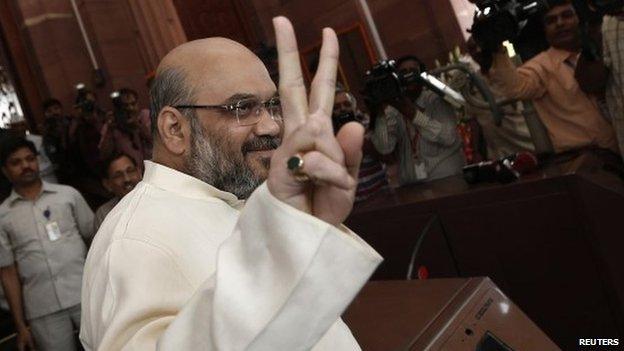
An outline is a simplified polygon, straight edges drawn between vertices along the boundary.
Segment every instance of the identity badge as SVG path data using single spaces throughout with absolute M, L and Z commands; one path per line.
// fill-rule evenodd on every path
M 54 242 L 55 241 L 61 238 L 61 232 L 57 222 L 53 221 L 54 222 L 49 222 L 45 225 L 46 231 L 50 241 Z

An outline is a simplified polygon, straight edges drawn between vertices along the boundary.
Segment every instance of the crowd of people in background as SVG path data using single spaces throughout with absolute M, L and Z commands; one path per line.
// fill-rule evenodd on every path
M 50 98 L 43 103 L 44 117 L 40 136 L 30 132 L 26 121 L 13 122 L 0 136 L 0 162 L 3 171 L 2 204 L 0 208 L 0 279 L 3 289 L 2 308 L 11 310 L 12 319 L 6 311 L 0 312 L 1 325 L 17 331 L 17 345 L 45 350 L 78 350 L 75 334 L 80 325 L 80 289 L 87 248 L 102 222 L 122 197 L 131 191 L 141 181 L 144 160 L 151 159 L 152 142 L 148 110 L 138 108 L 136 91 L 123 88 L 113 95 L 114 110 L 102 111 L 93 91 L 79 87 L 73 114 L 67 114 L 59 100 Z
M 467 43 L 468 53 L 462 61 L 472 66 L 475 74 L 486 82 L 496 100 L 508 102 L 501 107 L 503 116 L 500 125 L 495 125 L 491 111 L 481 106 L 467 106 L 460 112 L 441 97 L 415 84 L 405 87 L 402 98 L 382 104 L 364 104 L 369 108 L 364 112 L 356 109 L 355 97 L 351 94 L 352 108 L 366 124 L 371 147 L 365 149 L 365 161 L 368 166 L 374 158 L 382 165 L 377 186 L 371 187 L 368 167 L 363 167 L 359 200 L 371 195 L 370 189 L 383 189 L 382 183 L 397 186 L 430 181 L 460 174 L 465 165 L 487 159 L 496 159 L 509 156 L 519 152 L 536 152 L 535 138 L 527 124 L 527 112 L 534 109 L 545 129 L 545 135 L 554 153 L 574 152 L 589 149 L 600 149 L 620 159 L 624 142 L 622 66 L 623 53 L 618 44 L 624 40 L 621 22 L 624 15 L 620 10 L 606 16 L 602 30 L 602 55 L 593 61 L 589 60 L 581 36 L 579 17 L 571 0 L 549 0 L 550 9 L 542 16 L 543 31 L 550 47 L 518 67 L 513 63 L 503 45 L 497 52 L 486 52 L 470 37 Z M 423 71 L 423 64 L 413 56 L 404 56 L 397 61 L 399 71 Z M 469 79 L 450 80 L 449 85 L 461 90 Z M 337 91 L 337 97 L 345 92 Z M 338 119 L 341 112 L 333 116 Z
M 614 13 L 606 17 L 603 27 L 603 56 L 598 62 L 589 62 L 580 54 L 579 19 L 570 0 L 549 0 L 551 7 L 543 19 L 544 32 L 551 47 L 517 69 L 504 50 L 489 55 L 484 53 L 473 39 L 468 40 L 468 61 L 475 66 L 475 73 L 486 81 L 497 98 L 514 100 L 503 108 L 503 120 L 501 126 L 495 126 L 488 110 L 476 108 L 459 111 L 440 96 L 417 85 L 406 87 L 402 98 L 383 104 L 357 102 L 356 96 L 339 84 L 336 90 L 333 127 L 339 129 L 346 115 L 362 123 L 366 129 L 357 200 L 362 201 L 385 189 L 441 179 L 459 174 L 467 163 L 502 157 L 518 151 L 535 151 L 523 113 L 523 100 L 532 101 L 557 153 L 592 147 L 602 148 L 619 155 L 624 145 L 624 102 L 622 66 L 624 34 L 623 13 Z M 151 159 L 152 135 L 149 110 L 139 108 L 137 93 L 131 89 L 120 89 L 113 99 L 114 110 L 103 111 L 93 90 L 80 87 L 71 113 L 55 98 L 43 103 L 44 116 L 40 135 L 30 133 L 26 121 L 12 123 L 9 130 L 0 130 L 2 143 L 0 161 L 3 172 L 0 214 L 0 275 L 21 346 L 36 343 L 43 350 L 75 350 L 73 330 L 79 326 L 80 279 L 88 245 L 107 215 L 141 180 L 145 161 Z M 406 56 L 398 60 L 398 70 L 423 70 L 423 65 L 415 56 Z M 584 74 L 588 69 L 601 74 Z

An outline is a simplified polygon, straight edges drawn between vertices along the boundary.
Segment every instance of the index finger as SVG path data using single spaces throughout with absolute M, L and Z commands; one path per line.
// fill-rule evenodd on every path
M 308 113 L 308 105 L 307 96 L 300 64 L 300 59 L 295 34 L 292 25 L 288 19 L 284 17 L 274 17 L 273 22 L 275 30 L 278 55 L 279 73 L 279 90 L 280 98 L 284 119 L 284 136 L 288 136 L 291 132 L 306 121 Z

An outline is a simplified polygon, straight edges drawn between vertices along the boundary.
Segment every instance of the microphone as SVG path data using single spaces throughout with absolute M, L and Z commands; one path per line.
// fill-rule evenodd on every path
M 463 175 L 466 182 L 470 184 L 475 184 L 483 182 L 497 182 L 503 184 L 509 183 L 518 179 L 523 175 L 531 173 L 538 168 L 539 163 L 537 157 L 533 154 L 529 152 L 523 151 L 503 158 L 498 160 L 482 162 L 465 166 L 463 169 Z
M 436 77 L 432 75 L 425 71 L 420 74 L 420 80 L 422 84 L 428 88 L 441 97 L 455 108 L 458 109 L 466 105 L 466 101 L 462 94 L 454 90 Z

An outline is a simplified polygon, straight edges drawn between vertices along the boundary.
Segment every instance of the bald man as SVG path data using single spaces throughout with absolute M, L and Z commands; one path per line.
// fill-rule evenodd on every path
M 83 282 L 81 340 L 86 350 L 360 350 L 340 316 L 381 260 L 379 254 L 341 224 L 352 209 L 364 130 L 357 122 L 344 125 L 334 137 L 331 122 L 338 51 L 335 32 L 325 28 L 319 68 L 308 97 L 303 83 L 296 42 L 291 24 L 284 18 L 274 19 L 279 57 L 280 82 L 279 94 L 260 60 L 242 45 L 225 39 L 215 38 L 190 42 L 171 51 L 159 65 L 151 93 L 154 145 L 153 162 L 146 161 L 144 180 L 113 209 L 101 226 L 88 255 Z

